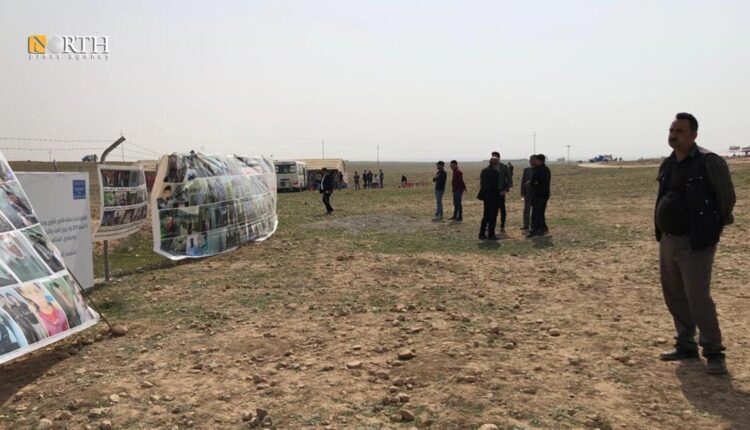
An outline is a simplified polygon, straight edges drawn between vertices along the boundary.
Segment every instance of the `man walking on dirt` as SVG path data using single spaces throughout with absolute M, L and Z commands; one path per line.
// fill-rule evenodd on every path
M 442 221 L 443 217 L 443 209 L 442 200 L 447 180 L 447 174 L 444 169 L 444 161 L 439 161 L 436 163 L 437 171 L 433 178 L 433 182 L 435 183 L 436 211 L 434 216 L 433 221 Z
M 480 189 L 477 198 L 483 201 L 483 217 L 480 226 L 479 239 L 483 240 L 487 239 L 492 240 L 498 240 L 495 230 L 496 226 L 499 205 L 500 191 L 499 185 L 500 185 L 499 173 L 497 169 L 499 162 L 498 158 L 492 157 L 487 167 L 483 169 L 480 175 Z
M 462 202 L 462 197 L 467 188 L 463 178 L 463 172 L 458 168 L 458 164 L 456 160 L 452 160 L 450 163 L 450 167 L 453 173 L 452 178 L 452 186 L 454 210 L 453 216 L 449 219 L 457 222 L 461 222 L 463 217 Z
M 499 152 L 492 152 L 492 157 L 497 158 L 498 162 L 494 167 L 499 172 L 499 189 L 500 189 L 498 202 L 499 212 L 500 210 L 501 223 L 500 230 L 504 232 L 507 218 L 506 201 L 506 195 L 510 188 L 512 183 L 512 181 L 509 168 L 504 163 L 500 162 L 501 158 Z
M 334 190 L 334 175 L 328 172 L 327 168 L 323 168 L 322 173 L 323 175 L 320 184 L 320 192 L 323 196 L 322 200 L 326 208 L 326 215 L 330 215 L 334 210 L 330 203 L 330 198 Z
M 674 149 L 671 155 L 663 161 L 658 174 L 659 189 L 655 209 L 655 232 L 659 245 L 660 271 L 663 294 L 667 306 L 673 318 L 676 331 L 676 342 L 674 350 L 660 354 L 662 360 L 669 361 L 698 358 L 698 346 L 695 341 L 696 327 L 699 331 L 699 344 L 707 361 L 707 372 L 711 374 L 727 374 L 723 344 L 715 305 L 710 294 L 710 284 L 715 250 L 724 226 L 733 223 L 732 211 L 736 200 L 734 188 L 727 164 L 721 157 L 701 147 L 696 144 L 698 122 L 692 114 L 678 113 L 669 130 L 668 144 Z

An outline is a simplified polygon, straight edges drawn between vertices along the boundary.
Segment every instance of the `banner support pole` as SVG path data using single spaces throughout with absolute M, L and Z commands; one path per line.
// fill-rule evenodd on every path
M 110 281 L 109 264 L 109 240 L 103 240 L 104 267 L 105 281 L 108 282 Z M 104 164 L 107 156 L 109 153 L 126 140 L 125 136 L 121 136 L 103 152 L 100 158 L 100 164 Z M 101 178 L 98 178 L 99 182 L 99 186 L 101 187 Z M 100 214 L 100 219 L 102 218 L 103 214 Z

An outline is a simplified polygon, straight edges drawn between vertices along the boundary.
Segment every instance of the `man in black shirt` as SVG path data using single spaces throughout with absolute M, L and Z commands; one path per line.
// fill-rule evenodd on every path
M 546 211 L 547 203 L 550 197 L 551 172 L 545 163 L 545 157 L 542 153 L 532 156 L 533 171 L 530 183 L 530 194 L 532 210 L 531 221 L 531 230 L 527 237 L 535 237 L 544 235 L 548 230 L 546 222 Z
M 533 172 L 533 159 L 530 157 L 529 162 L 530 166 L 523 169 L 520 188 L 521 196 L 524 200 L 523 219 L 523 226 L 521 229 L 526 231 L 530 230 L 531 203 L 530 190 L 530 185 Z
M 715 249 L 724 226 L 733 223 L 732 212 L 736 198 L 728 167 L 723 158 L 695 144 L 699 124 L 693 115 L 686 113 L 678 113 L 670 128 L 668 141 L 674 152 L 661 164 L 658 177 L 659 187 L 655 211 L 655 232 L 659 245 L 661 285 L 666 304 L 673 318 L 676 330 L 676 344 L 673 350 L 661 354 L 660 358 L 665 361 L 683 360 L 698 357 L 698 346 L 695 341 L 696 326 L 699 331 L 699 343 L 707 360 L 707 371 L 711 374 L 727 374 L 721 333 L 714 303 L 710 294 L 710 283 Z
M 439 161 L 436 163 L 437 171 L 433 178 L 433 182 L 435 183 L 436 211 L 434 216 L 433 221 L 441 221 L 443 218 L 443 209 L 442 200 L 446 185 L 447 179 L 447 174 L 444 168 L 445 163 L 443 161 Z

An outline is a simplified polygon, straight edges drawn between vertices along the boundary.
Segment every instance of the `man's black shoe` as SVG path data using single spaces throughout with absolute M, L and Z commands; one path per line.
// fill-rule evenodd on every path
M 525 226 L 520 228 L 522 230 L 528 231 L 529 229 L 530 228 Z
M 487 238 L 487 236 L 482 234 L 481 233 L 478 237 L 479 240 L 486 240 Z
M 529 238 L 533 238 L 542 235 L 538 232 L 534 231 L 530 231 L 528 235 L 525 237 Z
M 676 348 L 672 350 L 660 354 L 659 358 L 663 361 L 677 361 L 682 360 L 695 359 L 699 357 L 698 350 L 689 350 L 682 348 Z
M 457 218 L 455 217 L 451 217 L 447 220 L 454 220 Z
M 487 239 L 493 241 L 497 241 L 500 239 L 497 236 L 493 235 L 492 235 L 487 238 Z
M 707 359 L 707 365 L 706 369 L 708 374 L 717 375 L 723 375 L 728 373 L 728 372 L 724 358 L 719 356 L 708 356 Z

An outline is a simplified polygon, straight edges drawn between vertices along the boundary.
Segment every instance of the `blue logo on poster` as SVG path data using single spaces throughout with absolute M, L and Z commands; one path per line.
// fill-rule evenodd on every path
M 76 200 L 82 199 L 86 199 L 86 180 L 73 180 L 73 199 Z

